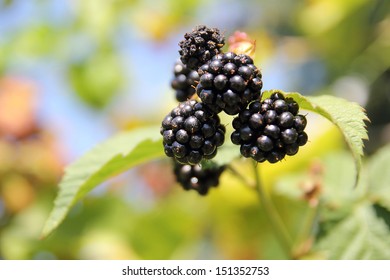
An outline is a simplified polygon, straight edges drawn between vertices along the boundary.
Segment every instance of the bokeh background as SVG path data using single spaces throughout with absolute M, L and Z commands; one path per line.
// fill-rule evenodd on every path
M 1 0 L 0 5 L 0 259 L 278 259 L 287 257 L 278 243 L 253 191 L 246 188 L 229 174 L 223 174 L 220 188 L 213 189 L 207 197 L 184 191 L 175 184 L 169 160 L 154 161 L 131 170 L 98 187 L 84 200 L 75 206 L 63 224 L 47 239 L 39 240 L 41 228 L 51 209 L 63 168 L 97 144 L 119 131 L 159 123 L 176 103 L 170 86 L 174 63 L 178 57 L 178 41 L 197 24 L 220 28 L 228 38 L 235 30 L 245 31 L 256 43 L 255 61 L 263 74 L 264 89 L 279 89 L 299 92 L 304 95 L 331 94 L 357 102 L 366 109 L 371 122 L 368 126 L 370 138 L 364 153 L 369 157 L 390 141 L 390 2 L 385 0 L 228 1 L 212 0 L 167 1 L 131 0 L 52 0 Z M 275 200 L 291 231 L 298 232 L 301 220 L 310 205 L 315 205 L 318 193 L 310 187 L 324 171 L 325 181 L 333 187 L 348 188 L 354 177 L 353 162 L 337 129 L 319 116 L 309 114 L 309 134 L 311 141 L 297 157 L 273 166 L 264 164 L 263 182 L 276 193 Z M 322 252 L 316 250 L 310 240 L 297 258 L 327 258 Z

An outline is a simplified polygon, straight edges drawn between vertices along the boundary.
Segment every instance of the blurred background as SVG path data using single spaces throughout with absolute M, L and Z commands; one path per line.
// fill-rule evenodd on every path
M 159 123 L 176 103 L 170 84 L 174 63 L 178 57 L 178 41 L 196 25 L 203 24 L 221 29 L 227 38 L 237 30 L 244 31 L 256 42 L 255 62 L 263 74 L 264 89 L 281 89 L 285 91 L 297 91 L 304 95 L 331 94 L 357 102 L 365 108 L 371 121 L 368 127 L 371 141 L 367 142 L 365 152 L 369 157 L 390 141 L 390 2 L 385 0 L 228 1 L 212 0 L 167 1 L 131 0 L 64 0 L 0 0 L 0 259 L 278 259 L 287 257 L 275 238 L 253 190 L 248 189 L 229 174 L 222 174 L 220 187 L 213 189 L 207 197 L 184 191 L 175 184 L 169 160 L 155 161 L 131 170 L 98 187 L 84 200 L 75 206 L 63 224 L 47 239 L 39 240 L 40 231 L 52 207 L 64 166 L 72 162 L 97 144 L 119 131 Z M 353 162 L 337 129 L 319 116 L 309 114 L 308 134 L 311 140 L 295 158 L 273 166 L 265 164 L 262 170 L 264 184 L 275 192 L 275 200 L 292 233 L 302 226 L 298 221 L 316 201 L 318 195 L 313 183 L 319 175 L 330 189 L 343 188 L 354 179 Z M 327 258 L 308 241 L 298 258 Z M 329 195 L 332 202 L 344 199 L 344 193 L 334 198 Z M 238 162 L 244 173 L 246 165 Z

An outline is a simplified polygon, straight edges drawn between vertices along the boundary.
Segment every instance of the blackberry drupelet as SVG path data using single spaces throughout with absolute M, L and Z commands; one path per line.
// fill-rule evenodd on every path
M 171 86 L 175 91 L 175 96 L 178 102 L 182 102 L 187 100 L 191 98 L 195 92 L 195 88 L 199 80 L 199 76 L 197 71 L 189 69 L 179 60 L 174 64 L 174 77 L 171 82 Z
M 209 28 L 203 25 L 199 25 L 191 32 L 184 35 L 185 40 L 180 41 L 179 44 L 180 48 L 179 52 L 181 61 L 186 65 L 189 69 L 196 70 L 203 64 L 210 60 L 214 56 L 221 52 L 220 48 L 221 49 L 224 45 L 224 37 L 217 28 Z
M 249 108 L 240 112 L 238 116 L 233 121 L 233 127 L 235 130 L 231 135 L 231 141 L 235 144 L 240 145 L 240 152 L 244 157 L 251 158 L 259 162 L 269 161 L 271 163 L 275 163 L 282 160 L 287 155 L 292 156 L 298 152 L 300 146 L 305 145 L 308 139 L 307 135 L 304 131 L 307 123 L 305 116 L 298 114 L 299 108 L 298 104 L 291 98 L 285 98 L 282 93 L 278 92 L 272 94 L 270 98 L 266 99 L 261 102 L 257 101 L 250 103 Z
M 163 138 L 164 151 L 168 157 L 173 157 L 178 163 L 195 165 L 200 163 L 202 159 L 209 159 L 214 158 L 217 152 L 217 148 L 223 144 L 225 137 L 225 127 L 220 124 L 220 118 L 215 114 L 208 110 L 203 104 L 193 100 L 189 100 L 181 103 L 175 108 L 164 118 L 160 132 Z
M 208 168 L 204 169 L 199 165 L 191 165 L 176 163 L 175 161 L 174 166 L 174 173 L 177 180 L 180 184 L 185 190 L 196 190 L 200 195 L 206 195 L 211 187 L 215 187 L 218 186 L 221 173 L 225 170 L 225 166 L 213 167 Z
M 202 102 L 208 106 L 213 112 L 218 113 L 222 111 L 230 115 L 235 115 L 245 109 L 250 102 L 260 98 L 262 85 L 262 76 L 259 69 L 253 64 L 253 60 L 248 56 L 244 54 L 236 54 L 232 52 L 223 54 L 219 54 L 215 56 L 209 61 L 201 66 L 198 71 L 199 75 L 199 83 L 197 86 L 196 91 Z

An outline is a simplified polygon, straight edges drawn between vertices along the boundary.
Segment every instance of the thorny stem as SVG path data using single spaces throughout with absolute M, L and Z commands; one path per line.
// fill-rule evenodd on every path
M 253 169 L 255 177 L 255 184 L 258 195 L 264 209 L 270 221 L 272 227 L 276 235 L 287 254 L 290 255 L 293 244 L 292 239 L 287 230 L 277 210 L 271 200 L 269 196 L 264 189 L 261 183 L 257 168 L 257 163 L 253 161 Z

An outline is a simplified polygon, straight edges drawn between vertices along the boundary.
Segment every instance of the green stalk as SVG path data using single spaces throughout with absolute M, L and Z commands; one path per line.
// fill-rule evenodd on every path
M 271 200 L 271 199 L 264 189 L 261 183 L 258 172 L 257 167 L 257 163 L 253 161 L 253 169 L 255 177 L 255 184 L 258 195 L 266 214 L 270 221 L 272 228 L 281 244 L 288 255 L 290 256 L 293 244 L 292 239 L 287 230 L 280 216 Z
M 230 164 L 227 167 L 228 170 L 238 179 L 245 185 L 249 187 L 254 189 L 255 187 L 255 186 L 254 182 L 250 182 L 247 178 L 248 177 L 243 176 L 239 171 Z
M 319 209 L 318 205 L 314 207 L 308 207 L 305 217 L 304 222 L 301 228 L 301 230 L 296 239 L 297 240 L 296 245 L 294 249 L 293 255 L 297 258 L 307 253 L 305 250 L 306 249 L 302 247 L 302 244 L 307 241 L 313 236 L 313 232 L 317 217 L 318 217 L 318 211 Z

